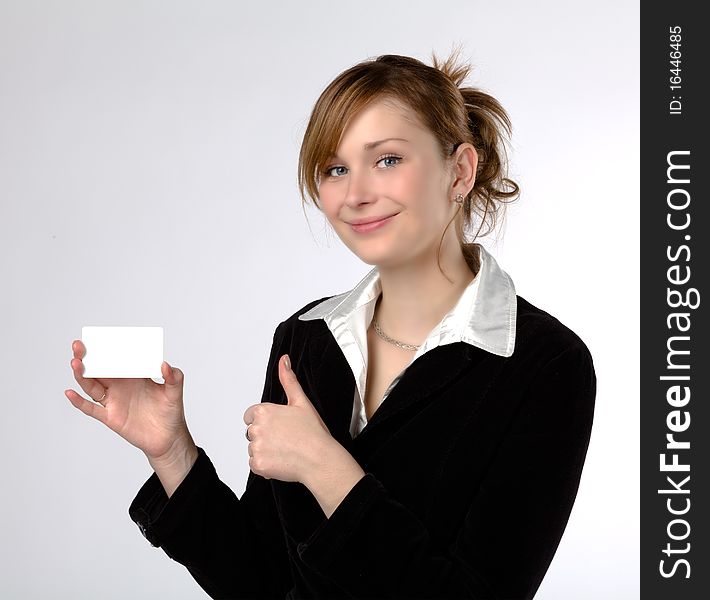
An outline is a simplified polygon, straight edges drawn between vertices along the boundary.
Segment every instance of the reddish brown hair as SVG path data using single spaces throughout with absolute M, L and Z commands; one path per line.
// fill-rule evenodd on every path
M 475 87 L 460 87 L 472 69 L 469 64 L 457 64 L 458 54 L 456 50 L 442 64 L 432 52 L 433 68 L 414 58 L 398 55 L 385 55 L 363 61 L 341 73 L 324 90 L 315 104 L 305 132 L 299 156 L 298 181 L 302 201 L 305 205 L 308 196 L 320 210 L 318 189 L 321 174 L 329 157 L 335 154 L 348 124 L 360 111 L 375 100 L 394 100 L 408 106 L 438 141 L 442 159 L 446 162 L 462 142 L 472 143 L 478 154 L 478 164 L 474 186 L 454 218 L 457 236 L 469 264 L 474 263 L 476 273 L 478 269 L 478 256 L 471 256 L 473 245 L 466 248 L 465 232 L 472 228 L 475 212 L 481 216 L 481 223 L 473 239 L 477 238 L 484 224 L 489 224 L 484 236 L 494 229 L 504 204 L 515 200 L 519 193 L 519 186 L 507 176 L 507 157 L 504 145 L 512 129 L 507 113 L 495 98 Z

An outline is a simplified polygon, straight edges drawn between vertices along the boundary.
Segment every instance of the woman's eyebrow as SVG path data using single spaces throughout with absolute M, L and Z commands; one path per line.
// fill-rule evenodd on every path
M 364 150 L 369 150 L 376 147 L 381 144 L 385 142 L 393 140 L 406 142 L 409 143 L 409 141 L 403 138 L 391 137 L 380 140 L 368 143 L 366 143 L 363 147 Z
M 407 139 L 395 137 L 391 137 L 380 140 L 367 143 L 363 145 L 363 150 L 368 151 L 388 141 L 400 141 L 410 143 Z M 341 159 L 337 153 L 332 155 L 329 159 L 334 160 Z

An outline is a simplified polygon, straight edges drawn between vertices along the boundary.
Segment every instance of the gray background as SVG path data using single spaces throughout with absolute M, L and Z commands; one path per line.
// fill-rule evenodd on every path
M 77 387 L 69 368 L 71 341 L 80 337 L 82 325 L 163 325 L 167 360 L 184 370 L 186 415 L 194 438 L 208 452 L 223 480 L 240 496 L 249 470 L 242 413 L 260 398 L 272 332 L 278 323 L 311 300 L 350 289 L 370 268 L 346 249 L 315 210 L 302 211 L 296 185 L 297 152 L 313 102 L 332 77 L 360 60 L 384 53 L 409 54 L 427 62 L 432 48 L 443 58 L 457 42 L 476 67 L 470 81 L 495 95 L 509 112 L 514 126 L 511 175 L 522 187 L 522 198 L 510 208 L 505 226 L 483 241 L 515 283 L 517 292 L 576 331 L 592 350 L 599 380 L 595 426 L 578 498 L 562 542 L 537 597 L 543 599 L 638 598 L 639 553 L 638 476 L 639 143 L 638 2 L 403 2 L 285 2 L 30 1 L 0 2 L 0 372 L 2 383 L 0 531 L 0 598 L 205 598 L 185 568 L 148 544 L 127 515 L 128 505 L 151 471 L 142 452 L 70 405 L 62 390 Z

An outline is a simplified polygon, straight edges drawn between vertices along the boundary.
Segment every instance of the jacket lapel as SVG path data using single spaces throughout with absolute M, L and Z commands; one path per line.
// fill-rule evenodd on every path
M 313 323 L 319 329 L 308 339 L 309 369 L 309 381 L 308 389 L 304 389 L 328 427 L 332 436 L 344 447 L 350 440 L 350 427 L 355 389 L 355 380 L 351 369 L 342 351 L 323 320 L 318 320 Z
M 350 424 L 352 416 L 355 387 L 354 375 L 340 347 L 323 322 L 323 327 L 309 340 L 310 374 L 314 385 L 310 386 L 313 394 L 318 394 L 312 400 L 319 410 L 333 437 L 346 448 L 361 448 L 377 437 L 377 432 L 389 430 L 387 425 L 400 420 L 396 418 L 404 416 L 458 378 L 470 363 L 473 352 L 484 352 L 464 342 L 459 342 L 437 347 L 418 358 L 409 366 L 399 381 L 382 403 L 362 431 L 353 440 L 350 435 Z
M 418 358 L 409 366 L 399 381 L 378 408 L 361 432 L 353 441 L 354 447 L 364 447 L 380 440 L 378 433 L 385 435 L 393 426 L 398 427 L 401 421 L 436 394 L 458 378 L 470 363 L 471 355 L 471 347 L 462 342 L 437 347 Z

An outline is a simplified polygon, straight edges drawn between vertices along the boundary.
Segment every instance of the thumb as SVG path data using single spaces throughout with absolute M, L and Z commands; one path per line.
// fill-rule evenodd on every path
M 171 367 L 167 361 L 163 361 L 161 365 L 161 372 L 165 381 L 165 384 L 170 387 L 182 386 L 184 379 L 184 374 L 180 369 L 175 367 Z
M 306 403 L 310 404 L 309 400 L 305 394 L 299 382 L 295 373 L 291 367 L 290 358 L 286 353 L 280 361 L 279 370 L 279 378 L 286 393 L 287 397 L 287 404 L 294 405 Z

